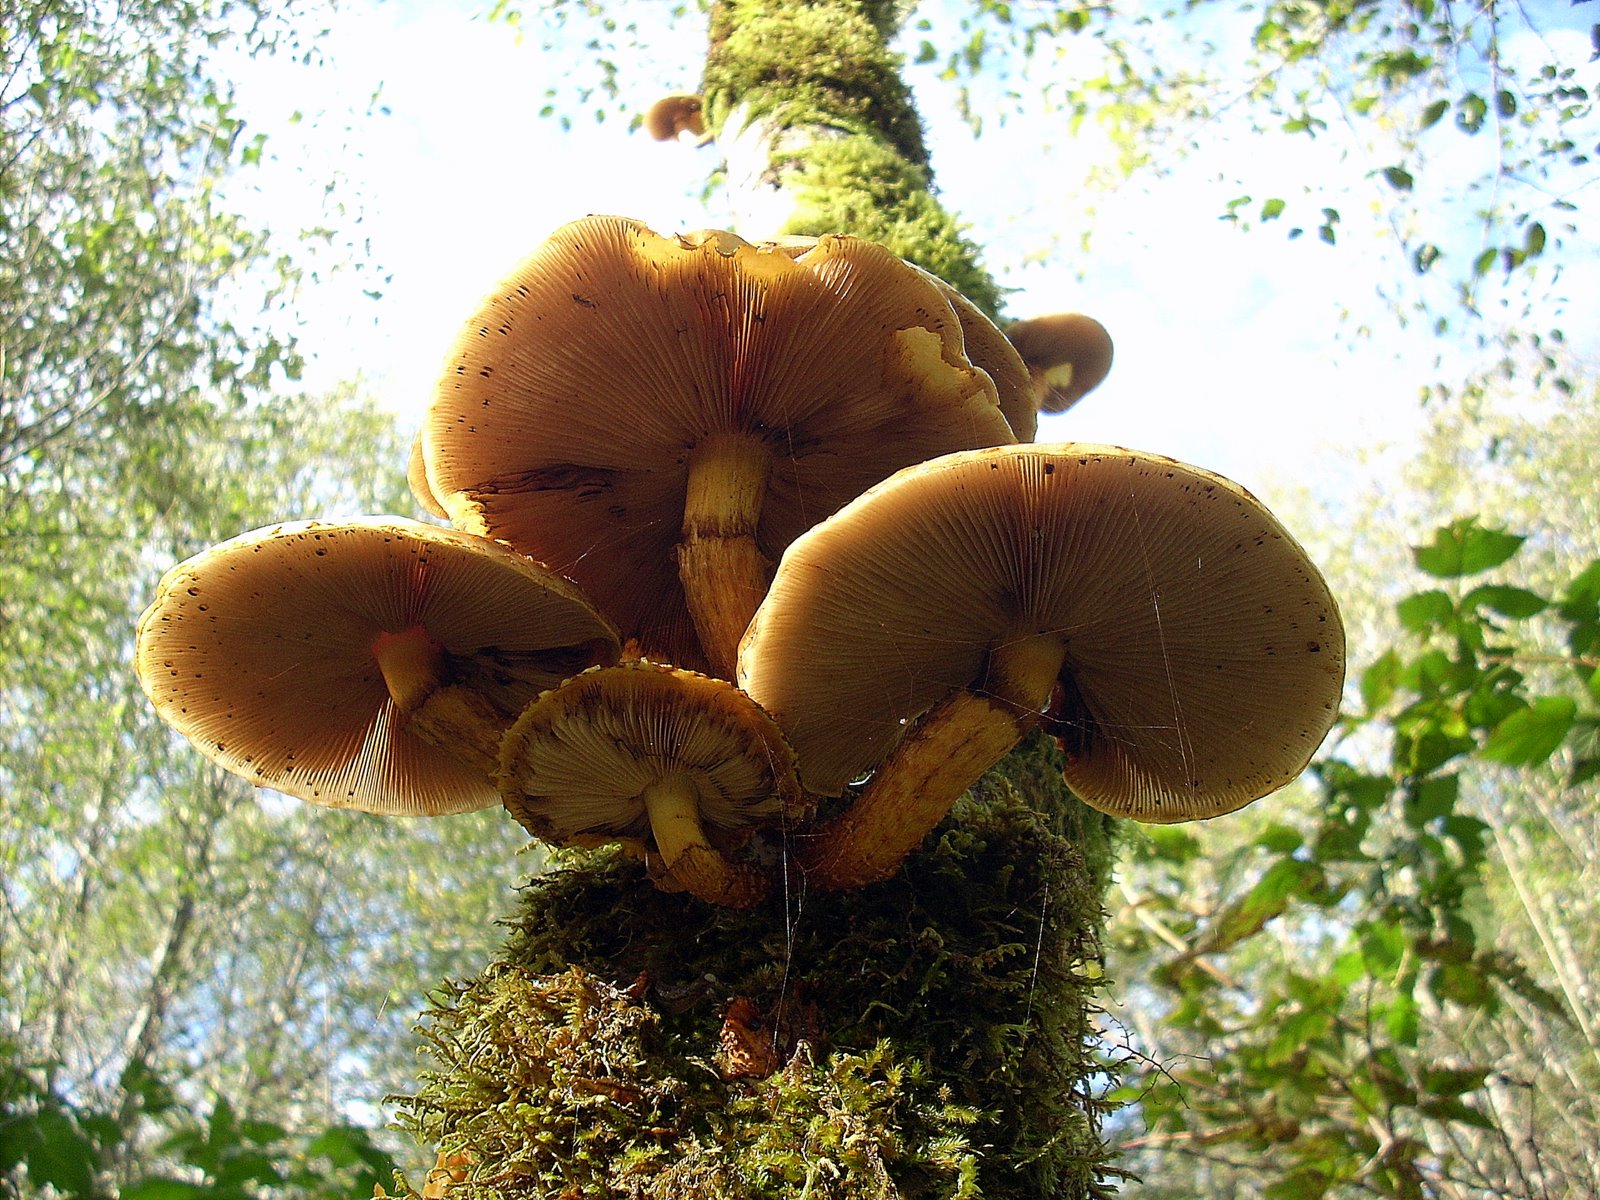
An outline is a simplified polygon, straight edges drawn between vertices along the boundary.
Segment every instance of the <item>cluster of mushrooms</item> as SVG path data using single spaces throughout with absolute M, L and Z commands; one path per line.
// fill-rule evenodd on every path
M 241 535 L 169 570 L 138 627 L 137 671 L 159 714 L 217 763 L 257 784 L 321 804 L 388 814 L 440 815 L 502 803 L 531 834 L 557 846 L 619 842 L 644 859 L 658 884 L 735 908 L 757 904 L 795 867 L 817 888 L 855 887 L 889 876 L 973 782 L 1036 726 L 1061 739 L 1067 785 L 1092 807 L 1145 821 L 1183 821 L 1229 812 L 1281 786 L 1302 769 L 1335 719 L 1344 676 L 1344 636 L 1334 598 L 1300 546 L 1248 492 L 1217 475 L 1162 457 L 1103 445 L 1031 445 L 1039 410 L 1066 406 L 1104 376 L 1111 343 L 1087 317 L 1022 323 L 1004 334 L 961 295 L 877 245 L 844 235 L 753 244 L 721 231 L 664 238 L 631 219 L 592 216 L 561 228 L 495 289 L 458 337 L 413 453 L 409 477 L 419 502 L 454 528 L 391 517 L 289 524 Z

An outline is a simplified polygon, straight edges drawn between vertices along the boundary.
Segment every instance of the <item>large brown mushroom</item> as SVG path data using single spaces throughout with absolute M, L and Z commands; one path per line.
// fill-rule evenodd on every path
M 1109 446 L 1009 446 L 954 454 L 896 474 L 790 545 L 741 650 L 739 682 L 780 723 L 797 751 L 803 784 L 821 795 L 839 795 L 851 781 L 875 772 L 859 799 L 815 838 L 803 859 L 822 887 L 856 886 L 891 873 L 967 787 L 1036 724 L 1054 696 L 1068 744 L 1066 780 L 1082 800 L 1107 812 L 1153 822 L 1190 820 L 1229 812 L 1281 786 L 1302 770 L 1335 718 L 1343 679 L 1344 636 L 1336 604 L 1306 553 L 1258 501 L 1225 478 L 1164 458 Z
M 731 675 L 737 643 L 768 585 L 771 562 L 795 536 L 895 469 L 953 449 L 1014 441 L 988 375 L 968 362 L 957 317 L 934 284 L 880 246 L 847 237 L 825 237 L 799 255 L 714 231 L 669 239 L 622 217 L 593 217 L 564 226 L 494 291 L 456 343 L 422 433 L 428 490 L 463 528 L 500 538 L 577 580 L 648 656 Z
M 502 742 L 498 777 L 507 809 L 536 837 L 556 845 L 649 838 L 674 880 L 695 895 L 715 904 L 744 908 L 761 900 L 771 887 L 768 875 L 754 867 L 735 864 L 708 838 L 708 829 L 722 835 L 799 813 L 802 799 L 791 750 L 772 718 L 730 683 L 644 661 L 587 671 L 546 694 L 524 711 Z
M 159 714 L 213 761 L 256 784 L 324 805 L 396 815 L 435 815 L 478 809 L 500 800 L 492 781 L 500 735 L 521 708 L 545 690 L 594 664 L 615 662 L 619 648 L 616 632 L 574 585 L 504 546 L 474 535 L 381 516 L 340 523 L 298 522 L 243 534 L 170 569 L 138 625 L 136 658 L 139 678 Z

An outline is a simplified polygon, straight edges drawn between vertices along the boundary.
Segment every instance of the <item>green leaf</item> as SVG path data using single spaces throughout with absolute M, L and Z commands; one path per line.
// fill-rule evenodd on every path
M 1414 271 L 1418 274 L 1425 274 L 1438 260 L 1442 254 L 1441 249 L 1434 243 L 1425 243 L 1414 251 L 1412 257 L 1412 264 Z
M 68 1194 L 91 1195 L 95 1192 L 94 1177 L 99 1163 L 95 1147 L 65 1112 L 47 1110 L 13 1123 L 10 1119 L 0 1123 L 0 1129 L 8 1132 L 7 1140 L 15 1143 L 5 1149 L 4 1158 L 17 1158 L 26 1163 L 30 1181 L 37 1185 L 48 1185 Z
M 1447 964 L 1435 968 L 1430 977 L 1430 988 L 1437 997 L 1451 1001 L 1464 1007 L 1491 1010 L 1497 1006 L 1493 988 L 1489 981 L 1474 964 Z
M 1476 1067 L 1466 1068 L 1428 1067 L 1422 1072 L 1422 1088 L 1432 1095 L 1455 1097 L 1478 1089 L 1483 1086 L 1490 1072 L 1488 1068 Z
M 1462 608 L 1467 609 L 1486 607 L 1504 616 L 1519 619 L 1529 618 L 1545 610 L 1549 605 L 1549 601 L 1528 589 L 1506 585 L 1481 585 L 1474 588 L 1463 597 Z
M 206 1197 L 215 1195 L 209 1187 L 168 1178 L 150 1178 L 122 1187 L 119 1192 L 120 1200 L 190 1200 L 197 1197 Z
M 1275 823 L 1270 825 L 1259 834 L 1255 840 L 1255 844 L 1271 851 L 1281 854 L 1291 854 L 1304 843 L 1304 837 L 1298 830 L 1280 823 Z
M 1434 819 L 1450 815 L 1459 796 L 1459 776 L 1452 774 L 1424 778 L 1406 792 L 1404 804 L 1404 813 L 1407 823 L 1416 829 L 1421 829 Z
M 1453 578 L 1479 573 L 1500 565 L 1513 556 L 1525 540 L 1523 536 L 1481 526 L 1471 517 L 1437 529 L 1432 545 L 1412 548 L 1416 565 L 1427 574 L 1442 578 Z
M 1413 176 L 1401 166 L 1391 166 L 1383 169 L 1382 174 L 1386 182 L 1394 189 L 1400 191 L 1411 191 L 1414 183 Z
M 1261 210 L 1261 220 L 1268 221 L 1276 219 L 1282 215 L 1286 207 L 1286 202 L 1278 198 L 1269 198 L 1263 202 Z
M 1449 109 L 1450 105 L 1448 100 L 1441 99 L 1429 104 L 1423 111 L 1418 124 L 1421 129 L 1426 129 L 1437 123 Z
M 1495 1130 L 1499 1128 L 1491 1117 L 1457 1099 L 1448 1098 L 1425 1101 L 1417 1106 L 1419 1113 L 1434 1120 L 1448 1122 L 1453 1122 L 1484 1130 Z
M 1515 766 L 1528 766 L 1545 761 L 1558 749 L 1571 727 L 1576 715 L 1576 702 L 1569 697 L 1549 696 L 1538 698 L 1526 708 L 1511 714 L 1499 723 L 1479 751 L 1483 758 Z
M 1429 590 L 1406 597 L 1397 604 L 1396 611 L 1403 627 L 1414 633 L 1426 633 L 1430 628 L 1445 626 L 1454 615 L 1455 607 L 1449 596 L 1441 590 Z M 1395 665 L 1398 671 L 1398 658 Z
M 1459 100 L 1456 107 L 1455 121 L 1458 128 L 1465 132 L 1475 134 L 1481 129 L 1488 113 L 1488 105 L 1484 98 L 1476 93 L 1469 93 Z
M 1365 670 L 1361 677 L 1360 689 L 1364 706 L 1369 713 L 1375 712 L 1386 704 L 1394 695 L 1398 687 L 1401 665 L 1399 656 L 1395 649 L 1389 648 Z
M 1326 877 L 1320 865 L 1291 858 L 1282 858 L 1273 864 L 1256 884 L 1243 898 L 1222 912 L 1201 944 L 1207 953 L 1225 949 L 1256 933 L 1271 920 L 1284 912 L 1294 898 L 1308 899 L 1325 887 Z

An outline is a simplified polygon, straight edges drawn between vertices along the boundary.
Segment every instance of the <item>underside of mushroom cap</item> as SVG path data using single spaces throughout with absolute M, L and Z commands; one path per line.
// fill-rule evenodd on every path
M 385 635 L 420 629 L 439 647 L 440 684 L 466 686 L 502 712 L 513 713 L 545 689 L 594 663 L 616 661 L 617 634 L 574 585 L 496 542 L 399 518 L 377 517 L 339 523 L 298 522 L 245 533 L 169 570 L 139 623 L 136 661 L 140 680 L 160 715 L 218 764 L 256 784 L 324 805 L 396 815 L 435 815 L 484 807 L 500 799 L 486 774 L 413 733 L 392 698 L 372 647 Z
M 1335 602 L 1301 547 L 1248 492 L 1219 476 L 1161 457 L 1113 447 L 1067 444 L 1005 447 L 956 454 L 900 472 L 791 545 L 740 652 L 740 683 L 778 720 L 797 750 L 803 783 L 821 794 L 835 794 L 880 764 L 918 717 L 953 690 L 982 690 L 987 659 L 997 645 L 1045 632 L 1064 641 L 1068 782 L 1088 804 L 1145 821 L 1187 820 L 1230 811 L 1280 786 L 1302 770 L 1336 716 L 1343 677 L 1344 635 Z
M 688 666 L 703 664 L 676 563 L 689 470 L 697 448 L 734 436 L 748 438 L 768 478 L 754 537 L 761 554 L 773 560 L 794 536 L 900 466 L 953 449 L 1013 441 L 988 377 L 967 361 L 955 315 L 934 286 L 883 248 L 848 237 L 826 237 L 798 257 L 712 231 L 684 238 L 661 237 L 635 221 L 599 216 L 564 226 L 497 288 L 458 339 L 425 426 L 424 447 L 429 488 L 460 525 L 507 541 L 577 580 L 647 654 Z
M 589 670 L 547 693 L 525 709 L 502 741 L 500 783 L 508 811 L 534 835 L 557 846 L 593 835 L 635 839 L 651 833 L 641 796 L 648 787 L 672 776 L 688 776 L 699 798 L 700 819 L 709 829 L 729 831 L 799 814 L 801 799 L 794 771 L 794 755 L 777 726 L 755 703 L 728 682 L 646 661 Z

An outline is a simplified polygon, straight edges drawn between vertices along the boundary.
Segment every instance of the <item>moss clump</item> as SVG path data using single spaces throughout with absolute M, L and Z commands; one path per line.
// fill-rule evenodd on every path
M 564 867 L 527 885 L 504 965 L 487 981 L 524 980 L 528 1021 L 464 988 L 430 1020 L 429 1042 L 443 1066 L 408 1105 L 410 1127 L 447 1151 L 468 1150 L 487 1180 L 513 1174 L 530 1181 L 524 1191 L 463 1191 L 470 1198 L 623 1196 L 986 1198 L 990 1200 L 1063 1200 L 1099 1194 L 1104 1176 L 1090 1021 L 1099 974 L 1100 899 L 1110 861 L 1109 820 L 1061 796 L 1059 761 L 1049 740 L 1036 736 L 979 784 L 896 878 L 860 891 L 809 896 L 796 886 L 763 906 L 738 913 L 656 890 L 635 863 L 612 851 L 566 857 Z M 777 1072 L 762 1079 L 735 1076 L 721 1058 L 731 1029 L 752 1039 Z M 519 1064 L 517 1054 L 573 1056 L 590 1041 L 595 1055 L 560 1067 Z M 599 1060 L 626 1077 L 626 1087 L 595 1090 Z M 617 1010 L 607 1024 L 593 1016 L 594 995 Z M 488 1023 L 469 1039 L 454 1033 L 475 1021 Z
M 600 983 L 578 968 L 543 977 L 500 963 L 469 984 L 451 986 L 428 1013 L 424 1036 L 441 1069 L 426 1074 L 418 1094 L 402 1099 L 401 1125 L 463 1165 L 464 1178 L 447 1189 L 452 1200 L 530 1200 L 534 1198 L 625 1197 L 653 1200 L 746 1200 L 800 1194 L 811 1200 L 889 1200 L 903 1196 L 975 1197 L 976 1156 L 962 1133 L 975 1114 L 950 1103 L 947 1091 L 930 1084 L 920 1062 L 900 1063 L 887 1043 L 860 1054 L 835 1053 L 819 1063 L 802 1042 L 781 1070 L 760 1080 L 724 1079 L 706 1058 L 675 1056 L 658 1035 L 655 1016 L 629 992 Z M 401 1176 L 402 1195 L 419 1195 Z
M 886 47 L 900 19 L 897 4 L 856 0 L 811 0 L 780 4 L 769 0 L 721 0 L 711 11 L 711 41 L 702 86 L 708 127 L 716 134 L 735 105 L 744 104 L 751 118 L 769 117 L 781 109 L 785 126 L 813 125 L 881 136 L 909 163 L 928 163 L 921 124 L 900 74 L 900 59 Z

